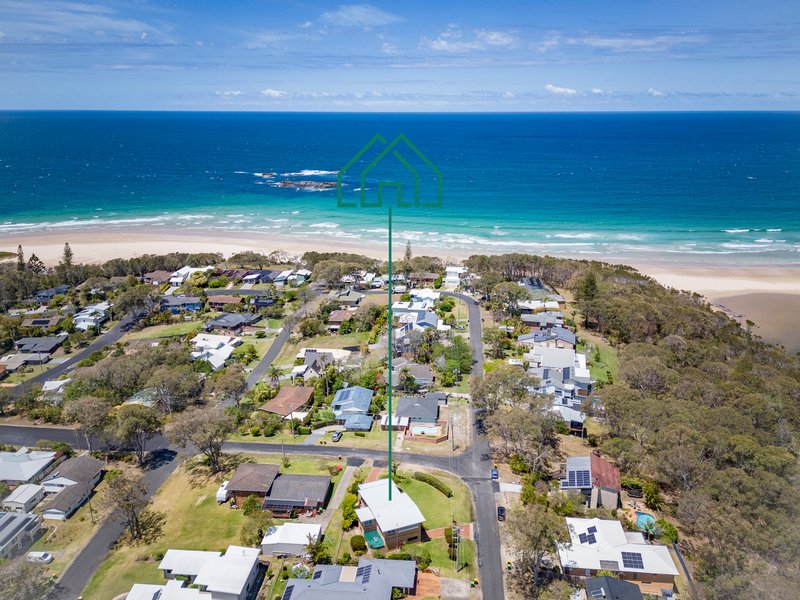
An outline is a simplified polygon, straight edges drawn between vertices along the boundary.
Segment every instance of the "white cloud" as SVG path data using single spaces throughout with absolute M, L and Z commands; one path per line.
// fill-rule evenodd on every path
M 143 41 L 147 39 L 148 35 L 148 33 L 146 32 L 142 32 L 140 36 L 140 39 Z
M 233 98 L 241 96 L 245 94 L 243 91 L 237 90 L 232 90 L 228 91 L 220 91 L 216 92 L 216 94 L 225 98 Z
M 665 96 L 665 93 L 661 91 L 651 87 L 647 89 L 647 94 L 654 97 L 661 97 Z
M 245 44 L 245 48 L 252 49 L 258 49 L 270 47 L 277 43 L 297 38 L 299 34 L 294 34 L 283 31 L 267 30 L 256 34 Z
M 276 99 L 287 98 L 290 94 L 287 92 L 270 88 L 267 88 L 263 90 L 262 89 L 261 94 L 270 98 Z
M 381 47 L 382 52 L 386 54 L 396 54 L 397 52 L 397 47 L 393 44 L 388 42 L 384 42 Z
M 551 84 L 546 84 L 544 87 L 546 91 L 552 94 L 557 95 L 570 96 L 578 94 L 578 91 L 572 88 L 556 86 Z
M 629 35 L 609 36 L 589 36 L 571 40 L 571 43 L 580 43 L 593 47 L 618 52 L 634 51 L 645 52 L 656 52 L 666 50 L 678 45 L 699 44 L 707 41 L 703 36 L 691 34 L 683 35 L 658 35 L 650 37 L 637 37 Z
M 592 94 L 601 94 L 605 93 L 603 89 L 597 88 L 596 87 L 591 89 Z
M 503 98 L 507 98 L 510 99 L 515 97 L 515 96 L 512 92 L 508 91 L 507 91 L 502 94 Z
M 388 25 L 403 20 L 398 16 L 368 4 L 353 4 L 351 5 L 343 5 L 334 10 L 324 12 L 321 16 L 321 20 L 330 25 L 348 27 L 356 27 L 369 28 Z
M 515 37 L 508 32 L 498 31 L 477 30 L 476 33 L 476 37 L 483 42 L 492 46 L 512 46 L 516 41 Z
M 300 25 L 301 28 L 306 29 L 313 27 L 313 23 L 314 22 L 306 20 L 308 21 L 305 21 L 301 24 Z

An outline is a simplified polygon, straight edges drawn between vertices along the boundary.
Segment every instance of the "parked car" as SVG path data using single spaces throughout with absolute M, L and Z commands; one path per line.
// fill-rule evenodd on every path
M 38 563 L 47 564 L 53 561 L 53 557 L 50 553 L 37 551 L 32 551 L 34 552 L 29 552 L 26 556 L 27 561 L 32 562 Z
M 339 442 L 343 435 L 341 431 L 335 431 L 332 435 L 332 442 Z
M 492 468 L 491 473 L 491 479 L 494 480 L 498 480 L 499 478 L 499 472 L 497 468 Z
M 505 507 L 501 506 L 500 505 L 497 509 L 497 517 L 498 521 L 504 521 L 506 517 L 506 511 Z
M 229 483 L 229 480 L 225 480 L 218 489 L 216 493 L 216 499 L 218 503 L 223 503 L 227 501 L 229 496 L 229 491 L 228 493 L 227 487 Z

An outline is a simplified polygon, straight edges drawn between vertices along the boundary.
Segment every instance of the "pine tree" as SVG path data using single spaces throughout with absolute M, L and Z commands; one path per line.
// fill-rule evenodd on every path
M 34 253 L 30 257 L 27 264 L 27 269 L 33 273 L 39 275 L 45 273 L 46 269 L 44 264 Z
M 408 240 L 406 245 L 404 257 L 404 261 L 409 262 L 411 261 L 412 257 L 412 251 L 411 244 L 410 240 Z
M 70 243 L 65 243 L 62 259 L 62 263 L 64 267 L 68 268 L 72 267 L 73 263 L 73 253 L 69 244 Z
M 25 270 L 25 263 L 23 250 L 21 245 L 18 245 L 17 254 L 17 263 L 16 265 L 17 271 L 22 272 Z

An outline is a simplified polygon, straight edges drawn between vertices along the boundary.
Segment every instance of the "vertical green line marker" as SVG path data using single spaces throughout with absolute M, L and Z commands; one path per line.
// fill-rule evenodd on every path
M 393 281 L 392 252 L 392 208 L 389 204 L 388 211 L 388 323 L 388 483 L 388 500 L 392 501 L 392 483 L 393 479 L 392 448 L 393 444 L 392 435 L 393 431 L 392 422 L 393 361 L 393 313 L 392 309 Z

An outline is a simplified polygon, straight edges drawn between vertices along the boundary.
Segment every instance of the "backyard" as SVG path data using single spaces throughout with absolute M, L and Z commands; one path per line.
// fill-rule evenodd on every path
M 230 544 L 238 544 L 244 519 L 241 512 L 216 503 L 215 493 L 220 484 L 230 473 L 209 477 L 206 472 L 194 472 L 181 465 L 160 488 L 149 508 L 163 514 L 165 518 L 160 535 L 152 541 L 135 545 L 120 545 L 115 548 L 97 570 L 83 594 L 84 600 L 107 600 L 128 591 L 134 583 L 163 583 L 164 579 L 157 567 L 163 554 L 168 548 L 181 549 L 224 551 Z M 337 463 L 332 459 L 328 460 L 317 457 L 291 457 L 289 466 L 283 466 L 280 454 L 246 454 L 237 458 L 262 463 L 281 464 L 281 473 L 316 474 L 328 474 L 327 465 Z M 333 478 L 335 486 L 341 478 L 340 474 Z
M 357 352 L 360 345 L 368 340 L 369 332 L 358 332 L 356 333 L 341 335 L 327 335 L 304 339 L 296 343 L 287 343 L 281 353 L 275 361 L 275 364 L 281 366 L 294 364 L 296 355 L 301 348 L 311 347 L 316 348 L 336 348 L 334 349 L 352 348 Z

